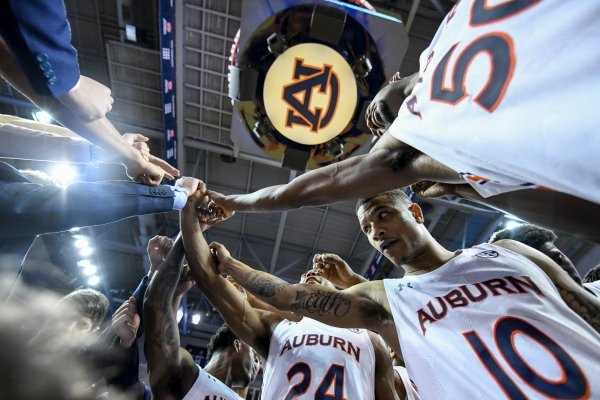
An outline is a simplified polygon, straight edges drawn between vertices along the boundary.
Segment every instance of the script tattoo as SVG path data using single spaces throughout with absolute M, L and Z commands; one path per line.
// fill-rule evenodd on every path
M 330 293 L 319 291 L 316 293 L 310 293 L 306 291 L 296 291 L 296 299 L 294 304 L 292 305 L 292 309 L 297 310 L 305 310 L 311 313 L 317 313 L 318 315 L 331 314 L 337 317 L 343 317 L 348 313 L 352 302 L 339 293 Z
M 272 297 L 279 293 L 289 284 L 281 279 L 272 276 L 264 272 L 258 271 L 252 271 L 247 276 L 244 287 L 254 294 L 261 297 L 268 298 Z

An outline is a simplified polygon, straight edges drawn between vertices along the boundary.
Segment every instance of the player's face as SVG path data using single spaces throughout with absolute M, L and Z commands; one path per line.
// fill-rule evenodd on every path
M 360 207 L 357 213 L 361 229 L 368 239 L 371 245 L 396 265 L 400 265 L 412 259 L 423 243 L 422 236 L 416 219 L 408 205 L 396 204 L 386 196 L 381 196 L 374 198 Z
M 335 287 L 330 281 L 323 277 L 320 271 L 316 268 L 312 268 L 312 269 L 306 272 L 301 276 L 300 283 L 315 284 L 319 284 L 333 288 Z
M 406 97 L 405 90 L 410 80 L 409 78 L 403 78 L 397 81 L 391 82 L 379 91 L 369 105 L 366 112 L 367 125 L 374 136 L 380 136 L 388 129 L 395 118 L 397 117 L 399 109 Z
M 241 366 L 244 374 L 247 378 L 249 383 L 253 381 L 256 377 L 260 369 L 260 358 L 255 350 L 251 347 L 244 343 L 240 341 L 240 349 L 238 353 L 238 359 L 235 364 Z

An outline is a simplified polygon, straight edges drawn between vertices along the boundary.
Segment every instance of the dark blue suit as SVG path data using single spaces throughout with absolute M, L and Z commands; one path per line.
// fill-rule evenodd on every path
M 125 181 L 85 182 L 76 182 L 66 187 L 31 183 L 14 168 L 0 161 L 0 255 L 5 256 L 0 265 L 1 269 L 16 270 L 21 264 L 36 235 L 67 230 L 76 227 L 104 224 L 120 220 L 131 216 L 167 212 L 173 209 L 175 195 L 171 186 L 164 185 L 152 187 Z M 8 254 L 10 261 L 6 258 Z
M 71 44 L 71 31 L 66 16 L 66 10 L 63 0 L 0 0 L 0 34 L 10 49 L 34 89 L 38 94 L 58 97 L 63 95 L 75 86 L 80 76 L 77 52 Z

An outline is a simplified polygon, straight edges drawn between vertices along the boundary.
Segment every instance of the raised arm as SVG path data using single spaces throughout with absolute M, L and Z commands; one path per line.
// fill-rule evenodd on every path
M 188 201 L 188 203 L 180 213 L 180 221 L 185 249 L 186 257 L 195 280 L 198 286 L 213 305 L 220 313 L 227 324 L 239 338 L 255 349 L 263 358 L 267 358 L 270 340 L 272 331 L 283 318 L 273 313 L 253 308 L 242 294 L 226 279 L 216 274 L 213 255 L 202 233 L 203 230 L 198 220 L 197 210 L 193 201 Z M 197 198 L 202 189 L 200 189 L 195 196 Z M 223 247 L 222 251 L 227 252 Z
M 341 291 L 315 284 L 290 284 L 265 272 L 254 270 L 240 261 L 231 257 L 221 244 L 213 243 L 211 247 L 219 259 L 218 269 L 220 273 L 230 275 L 247 290 L 263 300 L 279 309 L 291 311 L 317 320 L 329 325 L 345 328 L 364 328 L 379 332 L 383 330 L 386 325 L 394 325 L 385 293 L 382 281 L 368 282 L 362 283 Z
M 288 184 L 264 188 L 253 193 L 247 194 L 224 196 L 215 192 L 210 192 L 211 198 L 219 205 L 228 210 L 247 212 L 281 211 L 295 209 L 305 206 L 315 206 L 368 197 L 390 189 L 402 187 L 433 176 L 442 181 L 456 181 L 460 177 L 455 173 L 438 165 L 423 160 L 422 154 L 386 133 L 368 154 L 349 158 L 340 162 L 307 172 L 289 182 Z
M 119 160 L 126 166 L 128 175 L 137 180 L 143 173 L 148 176 L 139 179 L 146 184 L 158 185 L 165 175 L 170 179 L 179 175 L 179 171 L 169 165 L 164 161 L 156 157 L 142 153 L 122 139 L 120 134 L 112 124 L 105 116 L 91 120 L 84 120 L 70 109 L 54 97 L 41 95 L 34 91 L 23 72 L 16 62 L 13 55 L 4 41 L 0 37 L 0 75 L 36 105 L 52 114 L 55 119 L 69 129 L 105 150 Z M 88 93 L 84 96 L 94 96 L 94 92 Z M 81 79 L 90 79 L 85 77 Z
M 600 299 L 587 291 L 583 287 L 579 285 L 557 264 L 547 256 L 532 248 L 517 241 L 505 239 L 495 242 L 495 245 L 506 248 L 524 256 L 540 267 L 548 276 L 553 282 L 565 303 L 576 313 L 580 316 L 597 331 L 600 332 Z
M 375 400 L 398 400 L 398 395 L 395 386 L 395 376 L 389 351 L 380 336 L 372 332 L 369 332 L 369 337 L 373 346 L 375 354 L 375 379 L 374 383 L 375 389 Z
M 149 379 L 153 394 L 158 399 L 181 399 L 188 392 L 198 373 L 198 369 L 190 355 L 180 348 L 179 331 L 175 313 L 171 307 L 182 269 L 181 265 L 184 254 L 182 240 L 180 236 L 175 242 L 164 260 L 155 273 L 145 294 L 143 313 L 146 336 L 144 344 L 144 349 L 150 372 Z
M 360 283 L 367 282 L 367 279 L 354 272 L 348 264 L 338 255 L 330 253 L 323 253 L 321 254 L 316 254 L 313 259 L 314 266 L 321 275 L 338 287 L 345 289 L 351 287 Z
M 448 184 L 436 182 L 426 181 L 412 185 L 413 191 L 424 198 L 433 198 L 448 195 L 457 196 L 486 205 L 518 217 L 533 224 L 569 234 L 578 234 L 589 240 L 600 243 L 600 206 L 582 199 L 564 193 L 548 190 L 528 189 L 499 194 L 486 198 L 482 197 L 470 184 Z M 555 210 L 560 210 L 560 212 L 548 212 L 548 209 Z M 546 205 L 546 207 L 540 207 L 540 203 Z

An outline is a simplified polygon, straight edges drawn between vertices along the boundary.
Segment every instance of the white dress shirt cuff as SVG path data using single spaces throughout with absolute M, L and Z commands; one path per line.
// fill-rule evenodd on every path
M 175 195 L 174 199 L 173 208 L 175 210 L 180 210 L 186 205 L 188 197 L 188 193 L 184 189 L 180 188 L 173 187 L 174 195 Z

